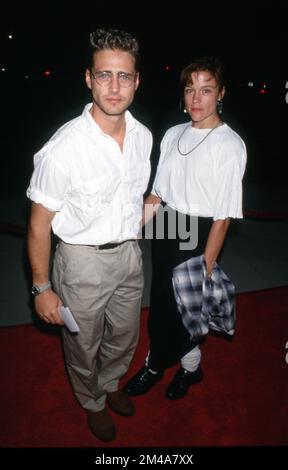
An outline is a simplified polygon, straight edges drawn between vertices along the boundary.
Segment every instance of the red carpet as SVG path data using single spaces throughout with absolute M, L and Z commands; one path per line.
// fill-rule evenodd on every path
M 209 335 L 202 348 L 202 363 L 205 376 L 202 383 L 192 386 L 186 398 L 173 403 L 164 398 L 165 388 L 175 369 L 168 371 L 160 383 L 145 396 L 134 398 L 138 413 L 132 417 L 127 418 L 114 415 L 119 435 L 113 443 L 104 444 L 96 439 L 87 428 L 85 415 L 73 396 L 64 370 L 59 335 L 40 332 L 34 325 L 0 328 L 1 386 L 0 392 L 1 409 L 0 446 L 7 447 L 159 447 L 230 446 L 276 446 L 288 444 L 288 355 L 288 317 L 287 313 L 288 297 L 288 287 L 237 295 L 237 330 L 233 341 Z M 143 364 L 148 342 L 146 331 L 147 310 L 142 313 L 142 331 L 139 346 L 126 380 Z

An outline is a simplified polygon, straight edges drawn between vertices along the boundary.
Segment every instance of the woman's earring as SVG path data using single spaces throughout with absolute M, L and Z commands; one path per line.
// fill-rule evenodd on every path
M 221 99 L 217 100 L 217 109 L 219 114 L 222 114 L 223 112 L 223 101 L 224 100 Z
M 179 110 L 182 112 L 187 113 L 187 111 L 185 107 L 184 101 L 180 100 L 179 103 Z

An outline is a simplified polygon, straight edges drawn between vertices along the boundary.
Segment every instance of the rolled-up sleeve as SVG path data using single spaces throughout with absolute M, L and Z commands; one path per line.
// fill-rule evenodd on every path
M 62 209 L 65 199 L 65 194 L 67 190 L 68 182 L 68 175 L 52 156 L 48 153 L 44 155 L 36 154 L 34 158 L 34 169 L 27 192 L 27 197 L 34 202 L 42 204 L 46 208 L 51 211 L 59 211 Z

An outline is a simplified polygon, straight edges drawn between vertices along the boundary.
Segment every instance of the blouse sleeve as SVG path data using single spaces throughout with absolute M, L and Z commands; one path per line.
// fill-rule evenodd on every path
M 157 167 L 156 173 L 152 187 L 151 192 L 152 194 L 156 196 L 161 197 L 161 196 L 158 190 L 158 184 L 157 186 L 159 175 L 161 171 L 161 167 L 165 158 L 165 157 L 167 150 L 167 135 L 169 134 L 169 130 L 168 130 L 163 137 L 160 144 L 160 154 L 159 161 Z
M 216 170 L 215 185 L 216 189 L 215 194 L 214 215 L 213 216 L 213 220 L 224 219 L 229 217 L 236 218 L 243 218 L 242 205 L 242 179 L 244 174 L 246 163 L 246 149 L 243 141 L 237 141 L 225 145 L 222 149 L 219 165 Z

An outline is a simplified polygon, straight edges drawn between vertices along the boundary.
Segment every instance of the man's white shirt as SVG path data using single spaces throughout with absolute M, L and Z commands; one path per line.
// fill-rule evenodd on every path
M 128 110 L 125 114 L 126 124 L 126 133 L 122 151 L 116 141 L 102 131 L 90 114 L 91 103 L 88 103 L 81 115 L 61 127 L 34 157 L 34 170 L 26 195 L 33 201 L 56 213 L 52 221 L 53 232 L 66 243 L 96 245 L 137 238 L 142 217 L 143 195 L 147 187 L 150 175 L 150 156 L 152 145 L 152 135 L 148 128 L 135 119 Z

